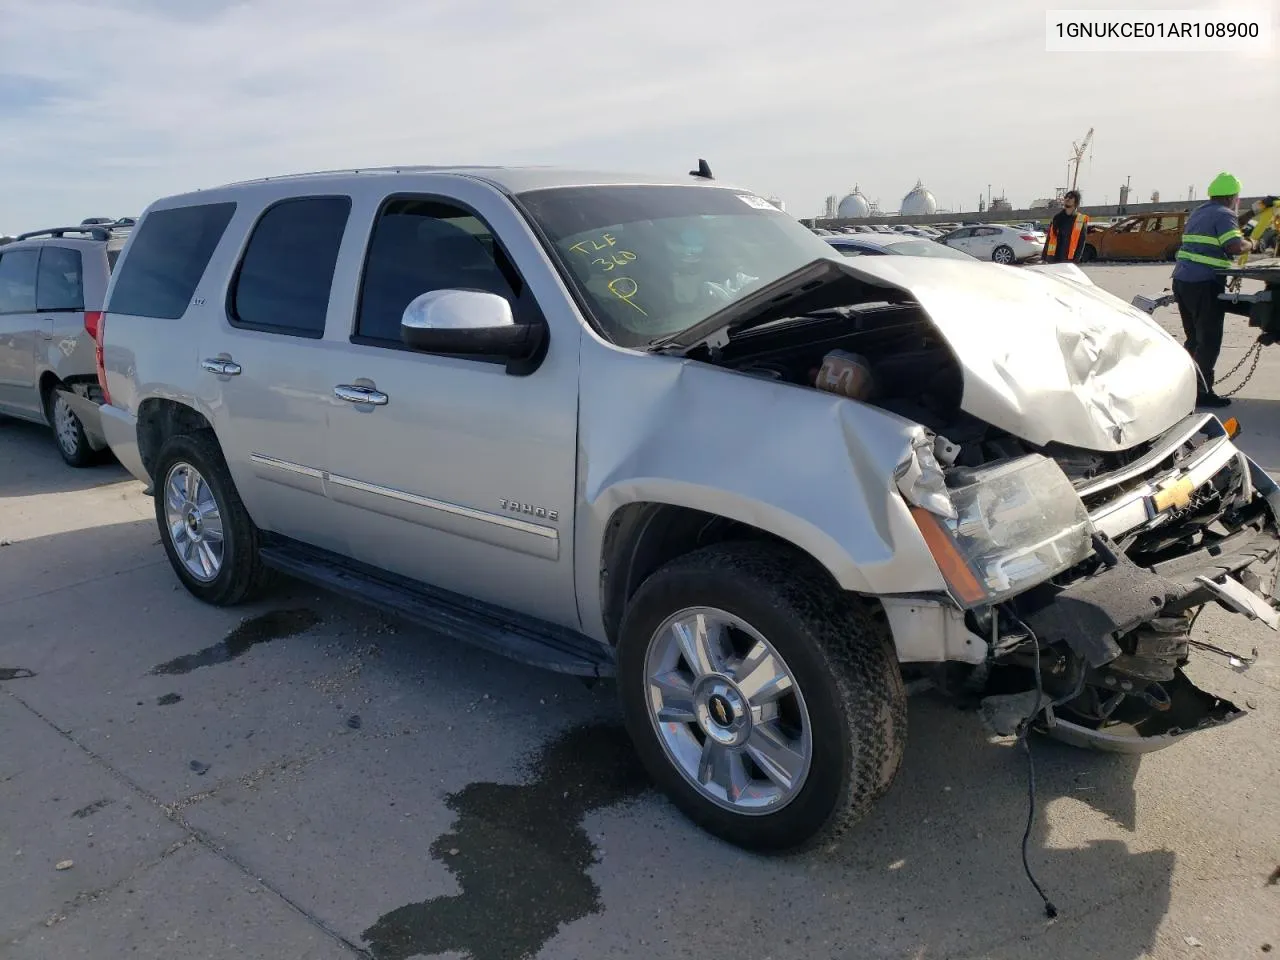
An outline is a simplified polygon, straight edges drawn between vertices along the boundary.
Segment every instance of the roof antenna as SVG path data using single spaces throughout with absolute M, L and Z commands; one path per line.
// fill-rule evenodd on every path
M 689 172 L 689 175 L 698 177 L 710 180 L 714 179 L 710 167 L 705 159 L 699 158 L 697 170 Z

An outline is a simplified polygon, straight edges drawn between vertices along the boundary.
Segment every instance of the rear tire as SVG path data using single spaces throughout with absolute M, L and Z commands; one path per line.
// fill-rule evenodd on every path
M 627 727 L 647 771 L 683 813 L 709 832 L 737 846 L 764 852 L 791 851 L 834 839 L 865 814 L 890 787 L 901 763 L 906 735 L 906 699 L 898 664 L 883 617 L 835 588 L 821 569 L 789 549 L 748 542 L 715 545 L 672 561 L 642 583 L 625 611 L 618 646 L 618 685 Z M 709 657 L 701 678 L 685 651 L 700 622 L 707 637 L 723 637 L 719 666 Z M 761 688 L 760 668 L 767 666 L 766 676 L 776 678 Z M 741 733 L 742 741 L 722 749 L 724 741 Z M 782 762 L 770 773 L 767 766 L 775 756 Z M 712 714 L 734 718 L 724 726 Z M 676 638 L 676 658 L 670 654 L 671 636 Z M 767 691 L 786 691 L 769 699 Z
M 992 261 L 996 263 L 1007 265 L 1013 264 L 1016 258 L 1013 249 L 1007 245 L 1001 244 L 994 249 L 992 253 Z
M 1081 261 L 1086 263 L 1095 261 L 1098 255 L 1097 250 L 1092 244 L 1086 244 L 1081 255 Z
M 188 591 L 204 602 L 227 607 L 251 598 L 265 586 L 269 575 L 259 559 L 259 533 L 240 498 L 218 444 L 210 432 L 203 432 L 171 436 L 163 445 L 156 462 L 153 498 L 161 539 L 174 571 Z
M 93 465 L 100 461 L 101 453 L 93 449 L 78 417 L 67 402 L 60 395 L 56 386 L 49 389 L 45 398 L 47 417 L 54 431 L 55 444 L 64 462 L 75 468 L 81 468 Z

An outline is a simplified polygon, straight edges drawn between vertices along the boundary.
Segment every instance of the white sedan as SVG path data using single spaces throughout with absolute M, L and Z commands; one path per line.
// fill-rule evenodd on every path
M 938 241 L 967 253 L 977 258 L 1004 264 L 1021 263 L 1041 256 L 1045 239 L 1043 234 L 1002 225 L 983 224 L 972 226 L 966 226 L 945 235 Z

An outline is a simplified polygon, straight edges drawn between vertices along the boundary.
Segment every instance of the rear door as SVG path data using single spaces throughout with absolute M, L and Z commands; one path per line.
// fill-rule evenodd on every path
M 336 506 L 325 494 L 327 424 L 335 403 L 329 371 L 336 365 L 332 356 L 342 346 L 324 340 L 336 263 L 351 210 L 350 196 L 286 196 L 245 214 L 252 222 L 237 221 L 232 228 L 248 238 L 238 250 L 225 295 L 209 306 L 200 329 L 198 399 L 209 412 L 239 493 L 259 527 L 332 550 L 345 550 L 345 543 L 332 516 Z
M 1172 259 L 1181 243 L 1181 236 L 1183 231 L 1184 215 L 1178 214 L 1169 214 L 1153 218 L 1152 233 L 1153 247 L 1149 255 L 1154 259 Z
M 73 382 L 77 378 L 96 381 L 96 366 L 94 345 L 84 328 L 85 294 L 85 255 L 102 257 L 100 251 L 91 245 L 83 248 L 47 243 L 42 247 L 37 276 L 37 306 L 40 328 L 38 371 L 52 370 L 62 382 Z
M 39 331 L 39 322 L 36 310 L 36 280 L 40 251 L 37 246 L 17 250 L 0 248 L 0 407 L 20 416 L 43 419 L 43 411 L 35 379 L 35 361 Z

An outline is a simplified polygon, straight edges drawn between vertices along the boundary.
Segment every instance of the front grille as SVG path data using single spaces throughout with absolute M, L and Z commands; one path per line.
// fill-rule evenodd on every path
M 1211 415 L 1193 415 L 1148 443 L 1145 451 L 1124 466 L 1098 476 L 1078 480 L 1074 485 L 1099 532 L 1115 538 L 1155 521 L 1166 522 L 1186 515 L 1215 497 L 1222 497 L 1244 481 L 1245 467 L 1239 452 L 1235 449 L 1220 422 Z

